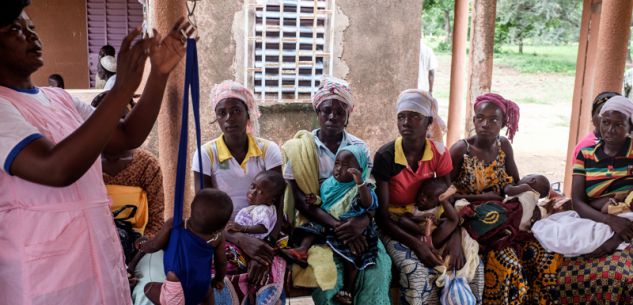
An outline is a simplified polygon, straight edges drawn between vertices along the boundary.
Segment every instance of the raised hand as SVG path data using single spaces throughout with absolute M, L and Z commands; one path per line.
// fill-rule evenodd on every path
M 151 43 L 149 39 L 142 39 L 136 42 L 132 45 L 133 40 L 141 33 L 140 29 L 136 28 L 125 37 L 122 42 L 117 60 L 117 75 L 115 84 L 112 91 L 119 90 L 128 93 L 130 97 L 140 84 L 143 74 L 145 62 L 149 54 Z
M 354 168 L 349 168 L 348 167 L 347 172 L 352 175 L 354 180 L 356 184 L 361 184 L 363 183 L 362 174 L 358 169 Z
M 154 35 L 151 39 L 150 60 L 153 68 L 160 74 L 169 74 L 181 60 L 185 53 L 186 47 L 186 40 L 195 30 L 187 20 L 182 16 L 175 24 L 169 34 L 163 38 L 161 36 L 155 29 L 153 31 Z

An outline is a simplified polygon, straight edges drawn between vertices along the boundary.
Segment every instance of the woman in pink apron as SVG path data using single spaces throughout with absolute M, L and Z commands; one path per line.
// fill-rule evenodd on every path
M 28 4 L 29 0 L 3 0 L 0 5 L 0 279 L 0 304 L 94 304 L 105 305 L 132 304 L 121 248 L 116 234 L 102 177 L 99 156 L 102 151 L 115 152 L 139 146 L 150 131 L 159 111 L 167 78 L 184 54 L 184 33 L 190 33 L 190 25 L 180 20 L 163 40 L 157 36 L 131 44 L 140 31 L 131 32 L 123 41 L 119 57 L 118 78 L 114 87 L 97 110 L 76 101 L 64 90 L 55 88 L 37 88 L 31 81 L 31 75 L 43 65 L 41 43 L 28 16 L 21 10 Z M 120 115 L 140 83 L 145 61 L 148 57 L 153 65 L 141 101 L 124 121 L 119 121 Z

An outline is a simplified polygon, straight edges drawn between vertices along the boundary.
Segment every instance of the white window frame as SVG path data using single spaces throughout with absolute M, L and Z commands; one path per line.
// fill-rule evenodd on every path
M 255 94 L 255 98 L 261 103 L 292 102 L 310 102 L 313 95 L 318 87 L 321 74 L 332 75 L 333 69 L 334 33 L 334 17 L 335 0 L 246 0 L 244 12 L 244 64 L 243 77 L 245 83 Z M 302 13 L 300 8 L 308 6 L 315 8 L 311 13 Z M 312 20 L 312 27 L 301 26 L 301 20 Z M 278 25 L 273 25 L 267 22 L 269 16 L 279 20 Z M 284 37 L 284 32 L 289 33 L 288 28 L 294 28 L 294 37 Z M 312 50 L 300 50 L 301 45 L 311 44 Z M 266 61 L 266 56 L 279 57 L 276 62 Z M 295 11 L 287 12 L 283 10 L 286 6 L 297 7 Z M 278 32 L 280 36 L 272 38 L 266 36 L 271 32 Z M 276 81 L 278 85 L 266 86 L 266 81 Z M 300 82 L 310 81 L 310 87 L 300 86 Z M 284 60 L 284 54 L 286 58 L 294 55 L 295 60 L 290 62 Z M 268 11 L 269 6 L 278 6 L 280 10 Z M 265 47 L 271 43 L 278 44 L 276 49 Z M 300 57 L 311 57 L 311 61 L 300 61 Z M 295 44 L 294 48 L 284 48 L 284 44 Z M 299 73 L 305 69 L 311 69 L 311 74 Z M 301 37 L 301 33 L 309 33 L 311 37 Z M 317 45 L 321 45 L 318 41 L 322 41 L 322 51 L 317 49 Z M 267 69 L 276 69 L 277 72 L 267 73 Z M 286 20 L 294 23 L 294 25 L 285 25 Z M 257 24 L 257 17 L 262 17 L 262 22 Z M 316 36 L 320 33 L 324 33 L 322 39 Z M 257 48 L 257 43 L 261 43 L 261 49 Z M 319 20 L 323 20 L 322 25 L 317 24 Z M 289 81 L 295 83 L 283 85 Z M 317 67 L 317 60 L 322 64 Z M 322 71 L 317 75 L 317 69 Z M 256 80 L 260 81 L 256 87 Z

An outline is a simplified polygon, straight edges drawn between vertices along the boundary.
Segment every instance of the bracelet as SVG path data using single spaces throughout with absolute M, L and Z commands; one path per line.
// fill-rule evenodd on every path
M 362 183 L 358 184 L 355 185 L 359 188 L 363 186 L 366 186 L 367 185 L 367 181 L 363 181 Z

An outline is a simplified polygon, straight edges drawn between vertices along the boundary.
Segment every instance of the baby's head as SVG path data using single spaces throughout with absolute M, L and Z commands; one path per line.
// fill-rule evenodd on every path
M 224 228 L 232 215 L 233 209 L 233 204 L 231 199 L 225 192 L 215 189 L 206 188 L 196 194 L 191 205 L 191 216 L 189 219 L 189 224 L 191 231 L 198 234 L 205 235 L 210 235 L 216 233 Z
M 441 180 L 436 178 L 431 178 L 433 179 L 428 179 L 422 182 L 419 189 L 418 196 L 416 200 L 416 205 L 419 210 L 428 210 L 437 207 L 439 204 L 439 196 L 445 192 L 448 188 L 445 182 Z
M 342 182 L 350 182 L 354 179 L 352 175 L 347 170 L 353 167 L 363 173 L 363 170 L 360 165 L 353 152 L 349 150 L 341 149 L 336 156 L 335 162 L 333 170 L 333 176 L 337 181 Z
M 247 193 L 247 200 L 250 205 L 272 205 L 278 202 L 283 195 L 286 185 L 286 183 L 283 177 L 279 172 L 271 170 L 263 171 L 256 175 L 252 182 L 249 190 Z
M 548 196 L 550 191 L 550 182 L 545 176 L 536 174 L 531 174 L 522 178 L 517 184 L 526 184 L 539 193 L 539 198 L 544 198 Z

